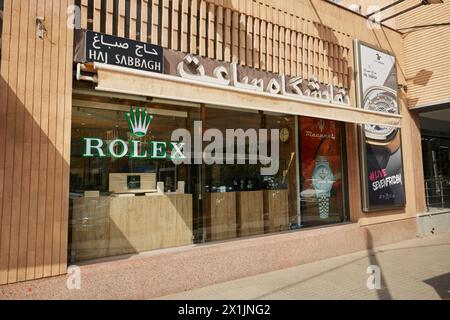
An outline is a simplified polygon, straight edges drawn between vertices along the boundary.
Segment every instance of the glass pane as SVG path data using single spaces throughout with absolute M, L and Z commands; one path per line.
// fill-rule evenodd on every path
M 215 241 L 284 231 L 289 230 L 291 221 L 297 222 L 296 187 L 296 155 L 295 132 L 295 117 L 289 116 L 264 114 L 263 112 L 253 112 L 207 107 L 204 116 L 204 130 L 212 129 L 219 130 L 225 138 L 225 145 L 234 145 L 232 157 L 234 164 L 213 164 L 204 166 L 203 211 L 203 217 L 204 241 Z M 263 175 L 261 169 L 266 166 L 259 161 L 252 163 L 249 157 L 252 146 L 252 138 L 260 141 L 262 131 L 268 139 L 267 154 L 272 157 L 271 149 L 277 145 L 279 162 L 275 173 L 268 175 Z M 239 139 L 227 134 L 231 131 L 236 133 L 239 129 L 246 134 L 245 139 Z M 271 130 L 283 131 L 283 136 L 275 141 L 271 139 Z M 239 164 L 238 159 L 245 160 L 245 164 Z
M 127 100 L 102 96 L 74 94 L 70 180 L 70 258 L 72 262 L 182 246 L 290 231 L 301 227 L 333 223 L 344 221 L 344 190 L 341 123 L 302 117 L 297 124 L 295 116 L 210 106 L 185 106 L 174 104 Z M 178 162 L 171 158 L 174 142 L 185 142 L 183 151 L 187 158 Z M 301 217 L 297 202 L 299 189 L 301 200 Z M 172 137 L 173 132 L 182 133 L 178 138 Z
M 153 147 L 152 143 L 157 141 L 170 143 L 172 131 L 182 128 L 190 129 L 198 115 L 198 108 L 188 108 L 140 104 L 140 110 L 149 110 L 153 117 L 147 129 L 137 121 L 135 131 L 129 124 L 125 115 L 136 102 L 121 101 L 120 104 L 110 104 L 108 109 L 73 107 L 71 168 L 70 173 L 70 200 L 71 260 L 76 261 L 142 252 L 151 250 L 193 244 L 193 200 L 192 196 L 195 180 L 191 178 L 190 168 L 186 164 L 176 165 L 166 156 L 159 159 L 149 158 Z M 101 150 L 91 148 L 96 154 L 92 157 L 87 156 L 86 137 L 103 143 Z M 125 156 L 117 156 L 124 148 L 129 149 Z M 145 131 L 140 138 L 135 135 L 139 130 Z M 122 141 L 123 145 L 119 143 L 109 148 L 114 141 Z M 94 108 L 98 102 L 91 102 Z M 158 193 L 158 185 L 163 186 Z
M 342 126 L 339 122 L 314 118 L 302 117 L 300 121 L 301 170 L 301 218 L 303 226 L 323 225 L 332 223 L 343 222 L 345 218 L 344 211 L 343 159 L 342 156 Z

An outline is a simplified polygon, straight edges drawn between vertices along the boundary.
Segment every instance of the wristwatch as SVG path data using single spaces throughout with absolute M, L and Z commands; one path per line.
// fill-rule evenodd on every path
M 397 91 L 384 87 L 373 86 L 366 91 L 364 102 L 364 109 L 392 114 L 399 114 L 396 92 Z M 390 144 L 390 142 L 396 139 L 400 142 L 400 138 L 398 134 L 398 128 L 374 124 L 372 125 L 364 125 L 365 136 L 369 144 L 384 146 Z M 395 146 L 398 143 L 394 143 Z
M 318 156 L 316 161 L 316 165 L 312 175 L 313 187 L 315 189 L 318 200 L 319 211 L 321 219 L 325 219 L 329 218 L 330 208 L 330 200 L 331 191 L 335 181 L 335 178 L 330 167 L 327 157 L 323 156 Z

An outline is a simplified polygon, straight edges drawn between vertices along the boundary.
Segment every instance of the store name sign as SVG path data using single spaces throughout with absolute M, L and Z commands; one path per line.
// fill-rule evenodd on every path
M 154 117 L 144 110 L 138 109 L 131 109 L 130 112 L 125 113 L 125 117 L 127 121 L 132 137 L 136 138 L 127 142 L 121 139 L 115 139 L 105 143 L 104 139 L 94 138 L 83 138 L 83 158 L 99 157 L 102 158 L 109 156 L 113 158 L 123 158 L 127 156 L 133 159 L 164 159 L 181 160 L 185 158 L 183 151 L 184 143 L 172 142 L 149 141 L 147 150 L 143 150 L 143 143 L 140 139 L 144 138 L 147 134 L 150 125 Z
M 235 61 L 229 65 L 220 65 L 213 70 L 212 75 L 207 75 L 204 67 L 198 57 L 188 54 L 184 58 L 177 66 L 177 74 L 181 78 L 209 84 L 224 86 L 230 86 L 238 89 L 260 93 L 267 93 L 273 95 L 280 95 L 305 102 L 324 102 L 346 106 L 351 105 L 347 91 L 343 88 L 336 89 L 334 85 L 330 83 L 324 89 L 319 82 L 316 76 L 312 75 L 306 80 L 301 77 L 293 77 L 288 80 L 284 74 L 266 79 L 260 78 L 251 79 L 246 75 L 241 78 L 238 71 L 238 66 Z
M 97 62 L 112 65 L 159 73 L 164 73 L 164 65 L 163 48 L 159 46 L 104 34 L 90 31 L 86 31 L 85 38 L 85 44 L 84 60 L 88 62 Z
M 171 135 L 171 142 L 153 141 L 143 141 L 153 120 L 153 116 L 143 109 L 132 109 L 124 114 L 133 138 L 128 141 L 117 138 L 108 141 L 98 138 L 83 138 L 83 158 L 99 157 L 124 158 L 139 159 L 170 160 L 177 165 L 185 164 L 230 165 L 237 164 L 241 165 L 250 164 L 261 164 L 261 175 L 275 176 L 279 171 L 280 129 L 249 129 L 245 131 L 241 129 L 226 129 L 225 136 L 221 130 L 212 128 L 203 131 L 202 121 L 194 121 L 193 136 L 189 130 L 182 128 L 174 130 Z M 203 142 L 209 143 L 203 150 Z

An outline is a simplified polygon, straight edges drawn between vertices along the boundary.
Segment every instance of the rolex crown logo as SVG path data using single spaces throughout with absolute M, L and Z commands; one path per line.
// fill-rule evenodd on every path
M 141 109 L 135 109 L 131 108 L 130 112 L 125 113 L 126 118 L 131 132 L 135 137 L 141 138 L 146 136 L 148 132 L 148 129 L 154 117 L 146 111 Z

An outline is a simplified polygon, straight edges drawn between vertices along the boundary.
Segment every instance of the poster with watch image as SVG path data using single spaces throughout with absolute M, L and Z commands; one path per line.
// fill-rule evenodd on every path
M 335 121 L 305 117 L 300 117 L 299 122 L 300 150 L 301 157 L 300 168 L 301 172 L 300 191 L 302 222 L 303 226 L 312 226 L 340 222 L 344 220 L 344 204 L 343 189 L 344 187 L 342 169 L 343 168 L 341 123 Z
M 399 208 L 405 206 L 405 198 L 401 136 L 401 132 L 398 128 L 373 124 L 373 125 L 360 125 L 360 140 L 363 211 L 368 212 L 379 210 Z M 370 110 L 395 114 L 399 114 L 399 109 L 397 95 L 397 83 L 396 57 L 392 54 L 357 40 L 355 41 L 358 107 Z

